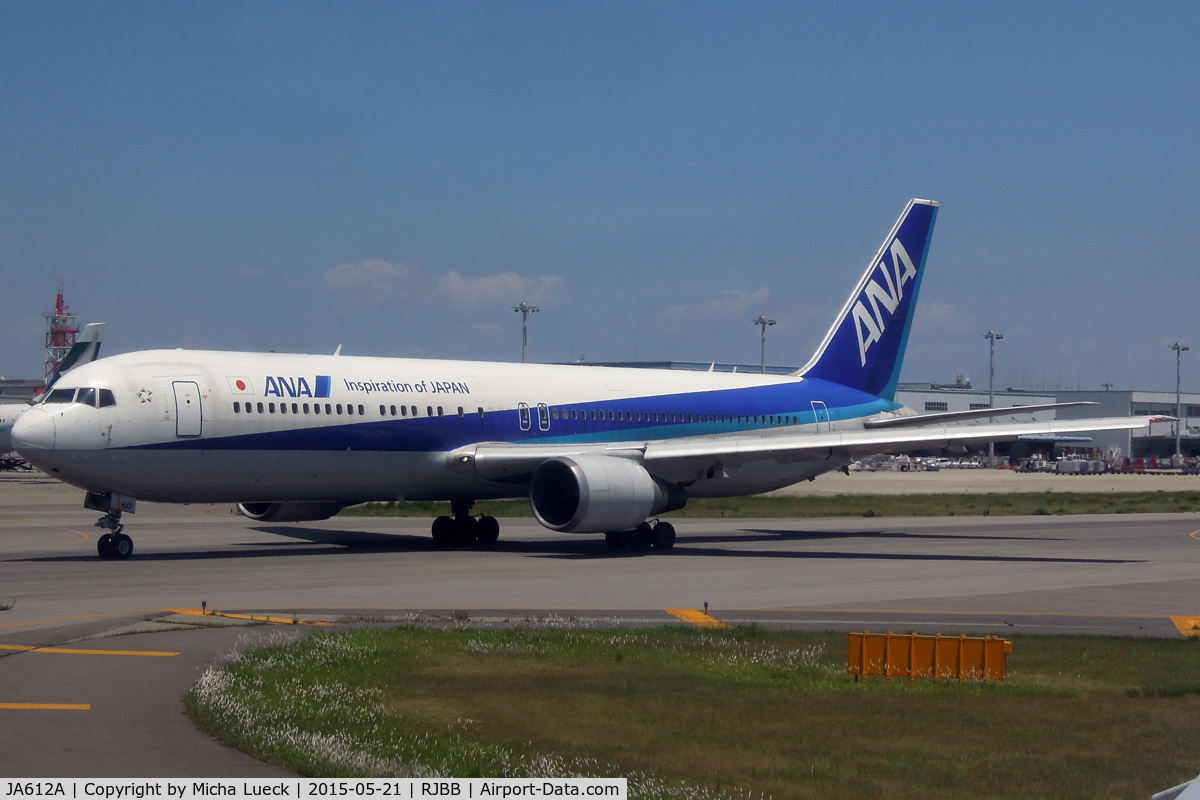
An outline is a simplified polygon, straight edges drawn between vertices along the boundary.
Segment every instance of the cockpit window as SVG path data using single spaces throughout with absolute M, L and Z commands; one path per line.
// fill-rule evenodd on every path
M 79 388 L 76 398 L 76 402 L 87 405 L 94 406 L 96 405 L 96 389 L 89 387 Z
M 51 391 L 44 402 L 49 403 L 69 403 L 73 401 L 76 390 L 73 388 L 69 389 L 56 389 Z
M 99 389 L 99 407 L 102 408 L 116 405 L 114 393 L 108 389 Z

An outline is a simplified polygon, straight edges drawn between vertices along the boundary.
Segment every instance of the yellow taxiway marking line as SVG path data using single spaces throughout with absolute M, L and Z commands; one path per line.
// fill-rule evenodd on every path
M 1200 540 L 1200 529 L 1189 534 L 1190 538 L 1197 539 L 1195 540 Z
M 0 624 L 0 629 L 44 626 L 49 624 L 82 620 L 129 616 L 150 613 L 150 611 L 144 609 L 140 610 L 129 610 L 75 615 L 53 618 L 48 618 L 18 622 Z
M 212 611 L 203 611 L 192 609 L 163 609 L 165 612 L 184 615 L 197 616 L 210 616 L 251 621 L 281 624 L 292 624 L 316 626 L 330 626 L 334 623 L 323 621 L 310 621 L 297 618 L 277 617 L 262 615 L 231 613 Z
M 1170 618 L 1183 635 L 1190 637 L 1200 637 L 1200 617 L 1191 617 L 1173 616 Z
M 42 545 L 44 547 L 53 548 L 57 548 L 81 544 L 89 540 L 90 536 L 83 531 L 57 526 L 45 526 L 45 529 L 50 530 L 61 531 L 75 534 L 81 538 L 65 542 Z M 13 549 L 7 549 L 0 552 L 6 554 L 23 552 L 27 552 L 35 548 L 26 546 Z
M 59 710 L 88 711 L 92 710 L 90 704 L 62 704 L 40 703 L 0 703 L 0 710 Z
M 666 612 L 685 621 L 700 627 L 724 629 L 732 628 L 733 627 L 712 617 L 707 614 L 697 610 L 691 609 L 665 609 Z
M 179 655 L 179 652 L 159 651 L 115 650 L 86 649 L 55 647 L 43 647 L 6 644 L 0 644 L 0 650 L 23 652 L 90 655 L 135 656 L 158 657 L 171 657 Z

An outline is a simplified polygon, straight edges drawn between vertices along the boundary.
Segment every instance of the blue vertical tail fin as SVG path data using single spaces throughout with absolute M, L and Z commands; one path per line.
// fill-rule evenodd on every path
M 936 201 L 913 199 L 909 203 L 872 261 L 809 363 L 795 374 L 820 379 L 864 391 L 890 400 L 894 397 L 938 208 Z

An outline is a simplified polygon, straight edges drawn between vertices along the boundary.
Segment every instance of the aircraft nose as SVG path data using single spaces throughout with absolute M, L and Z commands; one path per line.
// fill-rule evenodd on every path
M 56 429 L 54 418 L 42 408 L 30 408 L 19 416 L 12 427 L 11 436 L 13 446 L 19 454 L 31 463 L 37 465 L 46 460 L 52 453 L 55 445 Z

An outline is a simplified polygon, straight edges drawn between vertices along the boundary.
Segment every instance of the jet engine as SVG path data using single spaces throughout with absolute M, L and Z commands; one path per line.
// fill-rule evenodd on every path
M 248 502 L 238 504 L 237 508 L 240 514 L 254 520 L 264 522 L 294 522 L 323 520 L 332 517 L 345 507 L 344 503 L 330 502 Z
M 688 498 L 682 488 L 654 479 L 639 463 L 626 459 L 597 454 L 552 458 L 540 464 L 533 473 L 530 485 L 530 503 L 535 516 L 542 525 L 555 531 L 585 533 L 603 533 L 634 529 L 652 515 L 683 508 Z

